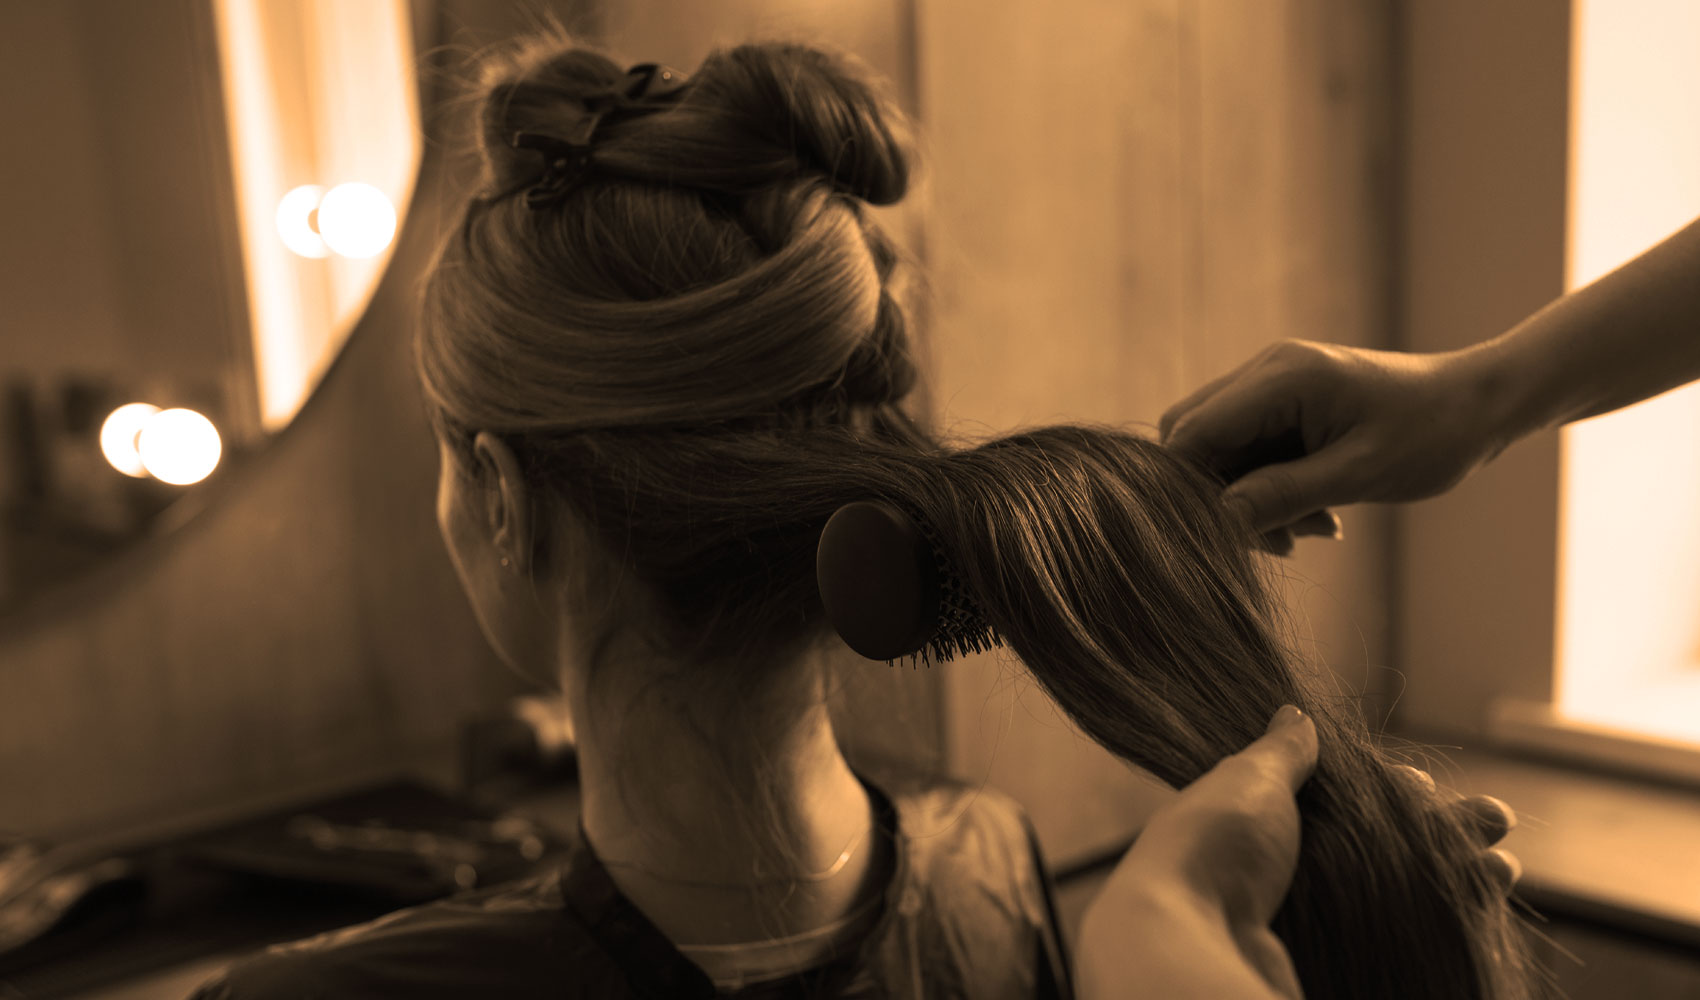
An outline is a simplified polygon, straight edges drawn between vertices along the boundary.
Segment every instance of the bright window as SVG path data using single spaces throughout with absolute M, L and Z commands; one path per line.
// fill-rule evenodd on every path
M 1555 715 L 1565 720 L 1700 746 L 1700 386 L 1691 386 L 1613 414 L 1570 426 L 1563 431 Z M 1577 288 L 1613 269 L 1700 215 L 1700 5 L 1690 0 L 1576 0 L 1573 9 L 1571 138 L 1566 287 Z

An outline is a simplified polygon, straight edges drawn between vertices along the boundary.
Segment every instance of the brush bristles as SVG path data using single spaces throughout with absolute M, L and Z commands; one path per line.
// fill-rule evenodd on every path
M 913 666 L 940 664 L 974 653 L 987 652 L 1002 645 L 1003 641 L 987 620 L 977 603 L 967 591 L 944 552 L 942 541 L 925 518 L 909 512 L 911 518 L 931 549 L 937 572 L 940 594 L 938 622 L 933 635 L 921 649 L 907 657 Z
M 986 652 L 1003 645 L 1002 639 L 988 626 L 971 631 L 967 631 L 946 635 L 942 630 L 919 652 L 909 656 L 912 665 L 930 665 L 946 663 L 958 657 L 964 657 L 972 653 Z

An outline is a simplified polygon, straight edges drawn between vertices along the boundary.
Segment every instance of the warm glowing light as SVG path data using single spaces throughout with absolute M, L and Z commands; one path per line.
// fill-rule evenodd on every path
M 327 246 L 342 256 L 358 259 L 374 257 L 385 250 L 395 235 L 397 219 L 394 207 L 383 193 L 371 185 L 358 182 L 339 184 L 325 194 L 320 203 L 318 217 L 319 229 Z
M 176 485 L 188 485 L 202 480 L 216 468 L 222 453 L 222 444 L 216 428 L 206 417 L 190 409 L 176 408 L 159 411 L 147 419 L 136 440 L 136 450 L 147 472 L 161 481 Z
M 1564 429 L 1556 709 L 1564 717 L 1700 745 L 1700 579 L 1700 387 L 1691 387 Z M 1700 37 L 1700 4 L 1685 0 L 1575 0 L 1573 18 L 1568 285 L 1577 288 L 1618 267 L 1700 214 L 1700 60 L 1694 59 L 1694 40 Z
M 316 229 L 314 214 L 318 209 L 326 190 L 316 185 L 302 185 L 291 190 L 279 200 L 276 215 L 276 223 L 279 235 L 289 249 L 302 257 L 318 259 L 326 257 L 330 252 L 324 239 Z
M 422 145 L 412 28 L 415 12 L 407 0 L 298 0 L 210 0 L 216 20 L 226 120 L 230 141 L 261 422 L 267 431 L 286 426 L 313 389 L 372 298 L 396 241 L 396 213 L 406 210 L 415 184 Z M 315 191 L 303 181 L 335 182 L 353 177 L 364 183 L 348 190 Z
M 117 407 L 103 422 L 99 435 L 99 442 L 103 455 L 114 468 L 126 475 L 139 478 L 145 477 L 148 473 L 137 450 L 137 438 L 146 422 L 160 411 L 158 407 L 146 403 L 136 402 Z

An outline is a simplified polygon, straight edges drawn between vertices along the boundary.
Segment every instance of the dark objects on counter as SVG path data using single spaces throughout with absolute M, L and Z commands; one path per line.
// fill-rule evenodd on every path
M 87 892 L 58 919 L 0 953 L 0 995 L 10 988 L 32 998 L 65 995 L 223 954 L 234 954 L 375 918 L 398 908 L 522 877 L 565 854 L 563 835 L 534 821 L 402 780 L 294 807 L 203 833 L 64 868 L 69 873 L 85 868 L 105 879 L 90 879 Z

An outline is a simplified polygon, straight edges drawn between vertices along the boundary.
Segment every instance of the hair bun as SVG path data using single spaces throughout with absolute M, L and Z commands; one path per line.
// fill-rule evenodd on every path
M 794 43 L 744 44 L 709 56 L 695 76 L 696 104 L 715 105 L 735 120 L 723 140 L 745 141 L 790 160 L 793 167 L 823 175 L 838 190 L 877 205 L 897 202 L 907 190 L 910 153 L 907 120 L 892 101 L 878 92 L 866 72 L 848 58 Z
M 857 59 L 794 43 L 755 43 L 714 51 L 690 77 L 678 102 L 667 113 L 599 127 L 593 156 L 600 172 L 619 177 L 747 197 L 817 175 L 838 191 L 874 204 L 892 204 L 907 192 L 912 143 L 908 118 Z M 486 57 L 474 88 L 480 110 L 478 128 L 489 190 L 504 192 L 536 181 L 543 167 L 535 152 L 510 147 L 515 132 L 565 138 L 578 134 L 590 113 L 585 100 L 604 95 L 624 80 L 627 72 L 605 54 L 577 44 L 566 34 L 545 32 Z

